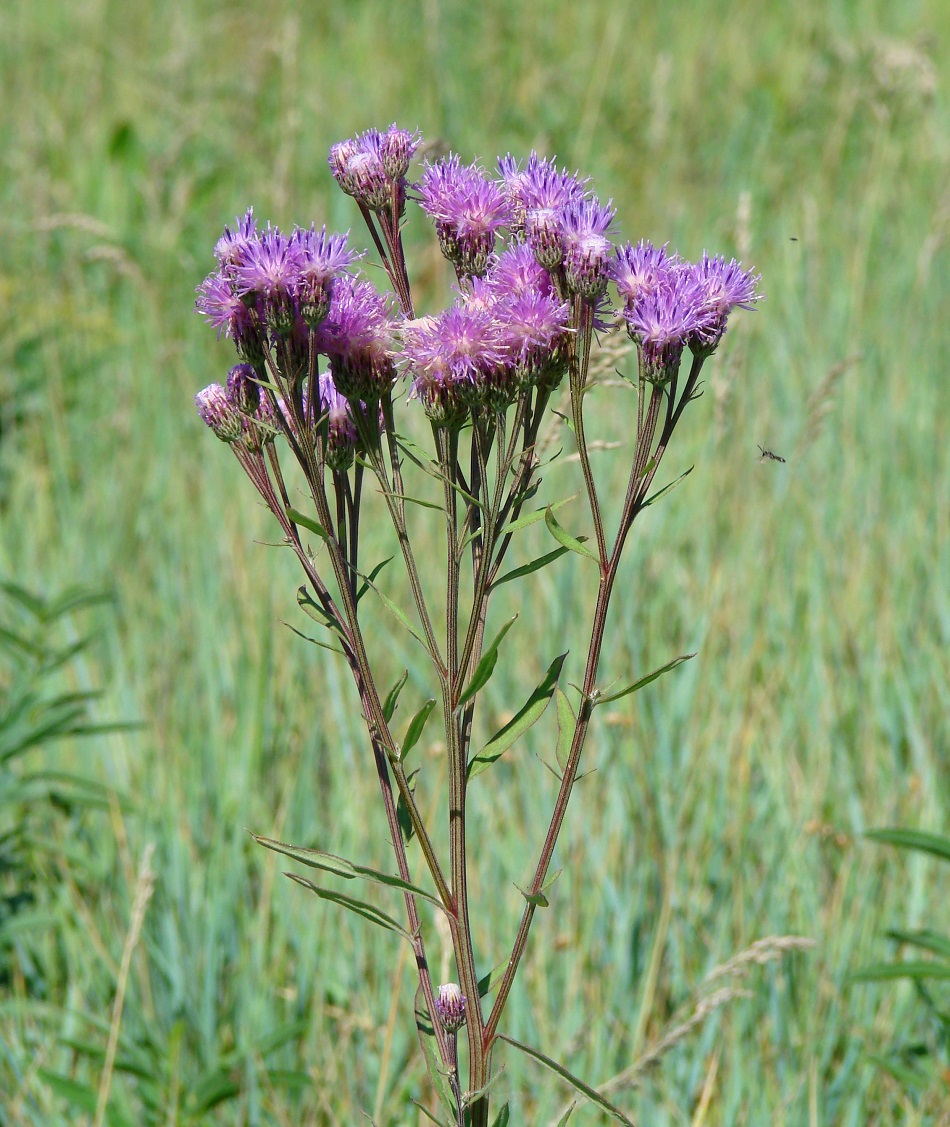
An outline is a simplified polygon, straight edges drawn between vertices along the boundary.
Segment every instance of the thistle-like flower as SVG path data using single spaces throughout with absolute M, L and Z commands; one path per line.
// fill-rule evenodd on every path
M 619 294 L 628 306 L 632 304 L 642 292 L 652 292 L 660 286 L 670 284 L 671 273 L 677 264 L 677 259 L 668 254 L 665 246 L 657 247 L 644 239 L 635 245 L 629 243 L 614 248 L 614 258 L 609 267 L 610 278 L 615 282 Z
M 301 318 L 308 327 L 313 328 L 323 320 L 329 311 L 333 279 L 360 256 L 356 252 L 347 250 L 347 234 L 327 234 L 325 226 L 318 231 L 313 224 L 309 229 L 296 229 L 291 241 L 296 246 L 298 267 L 295 295 Z
M 689 336 L 688 344 L 694 355 L 707 356 L 714 352 L 726 330 L 728 315 L 734 307 L 753 309 L 755 303 L 763 296 L 755 289 L 762 276 L 742 269 L 741 265 L 735 258 L 728 261 L 722 256 L 710 256 L 705 251 L 702 259 L 690 268 L 690 273 L 701 294 L 704 311 L 704 324 Z
M 392 358 L 393 334 L 396 323 L 390 303 L 369 283 L 344 274 L 337 278 L 332 292 L 329 312 L 317 329 L 318 347 L 332 360 L 336 389 L 349 400 L 363 400 L 368 404 L 378 402 L 390 389 L 396 374 Z
M 611 204 L 601 205 L 595 196 L 581 201 L 568 204 L 561 213 L 561 239 L 564 250 L 564 273 L 568 291 L 588 301 L 596 301 L 605 291 L 608 279 L 608 264 L 612 245 L 607 235 L 616 213 Z
M 703 330 L 706 314 L 701 291 L 688 269 L 679 269 L 671 274 L 667 282 L 652 290 L 643 290 L 623 312 L 629 335 L 639 346 L 643 375 L 650 382 L 664 384 L 678 373 L 683 350 L 689 337 Z
M 465 1024 L 467 999 L 457 984 L 453 983 L 447 983 L 439 986 L 435 1004 L 437 1015 L 444 1029 L 449 1033 L 454 1034 Z
M 468 276 L 485 274 L 494 247 L 497 233 L 511 222 L 511 209 L 502 187 L 495 181 L 488 179 L 477 165 L 461 166 L 458 156 L 452 156 L 442 161 L 427 165 L 418 186 L 420 204 L 428 216 L 434 221 L 442 252 L 461 274 Z
M 200 417 L 220 441 L 232 444 L 243 438 L 245 422 L 240 413 L 233 405 L 224 387 L 214 382 L 200 391 L 195 397 L 195 403 Z

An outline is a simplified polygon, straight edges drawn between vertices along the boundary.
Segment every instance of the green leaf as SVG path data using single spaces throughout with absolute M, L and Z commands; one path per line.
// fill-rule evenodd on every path
M 564 547 L 571 551 L 594 560 L 598 560 L 598 555 L 583 545 L 586 537 L 576 538 L 567 533 L 557 521 L 550 506 L 547 507 L 544 518 L 546 526 L 553 537 Z
M 555 700 L 558 725 L 558 738 L 556 748 L 556 756 L 557 762 L 562 772 L 566 769 L 568 754 L 573 740 L 576 727 L 576 717 L 570 702 L 565 693 L 558 688 L 555 692 Z
M 339 647 L 319 640 L 303 633 L 291 624 L 284 621 L 283 624 L 301 639 L 306 641 L 339 656 L 345 656 L 343 650 Z
M 198 1080 L 194 1087 L 192 1094 L 194 1101 L 194 1111 L 198 1114 L 203 1114 L 240 1094 L 241 1090 L 240 1084 L 234 1080 L 231 1073 L 222 1069 L 215 1069 Z
M 407 754 L 418 742 L 422 735 L 429 717 L 436 706 L 435 698 L 429 698 L 411 721 L 401 748 L 400 759 L 404 760 Z
M 510 1044 L 558 1075 L 589 1100 L 614 1119 L 628 1127 L 635 1127 L 634 1123 L 619 1109 L 596 1091 L 573 1074 L 565 1067 L 544 1054 L 504 1034 L 498 1034 L 498 1039 Z
M 381 572 L 394 557 L 392 556 L 382 561 L 374 567 L 364 581 L 356 595 L 356 603 L 358 604 L 367 591 L 371 589 L 373 583 Z
M 427 644 L 423 637 L 416 631 L 406 613 L 374 584 L 367 579 L 368 584 L 384 605 L 405 628 L 426 650 L 432 656 Z
M 394 434 L 397 444 L 404 453 L 421 469 L 444 484 L 447 484 L 469 503 L 479 509 L 483 509 L 481 502 L 463 489 L 460 485 L 445 476 L 440 469 L 437 462 L 430 458 L 426 452 L 419 446 L 403 436 Z
M 413 497 L 405 494 L 390 493 L 385 494 L 389 497 L 407 502 L 432 510 L 444 513 L 445 510 L 443 505 Z
M 396 920 L 369 903 L 322 887 L 292 872 L 285 872 L 285 876 L 313 892 L 319 897 L 344 907 L 385 929 L 393 931 L 411 941 L 412 937 Z
M 564 547 L 560 547 L 506 573 L 491 584 L 490 590 L 494 590 L 503 584 L 533 573 L 541 569 L 567 553 L 568 549 Z
M 318 850 L 289 844 L 258 835 L 251 834 L 257 843 L 275 852 L 285 855 L 310 867 L 322 870 L 345 879 L 353 879 L 360 878 L 418 896 L 442 908 L 440 901 L 417 886 L 398 877 L 364 866 L 352 862 L 344 858 Z
M 562 1117 L 558 1121 L 557 1127 L 565 1127 L 573 1112 L 576 1105 L 572 1103 L 567 1109 Z
M 292 507 L 287 506 L 285 511 L 287 516 L 292 522 L 305 528 L 326 542 L 332 542 L 333 538 L 329 532 L 325 529 L 319 523 Z
M 535 907 L 545 908 L 549 906 L 549 901 L 547 898 L 546 893 L 560 876 L 563 870 L 559 869 L 553 875 L 549 877 L 537 892 L 532 893 L 524 889 L 517 885 L 516 886 L 528 903 Z
M 408 670 L 405 670 L 402 676 L 394 685 L 389 692 L 383 705 L 383 714 L 388 724 L 392 719 L 394 715 L 399 696 L 408 679 Z
M 500 983 L 507 968 L 507 961 L 499 964 L 479 980 L 477 984 L 479 997 L 483 998 L 494 991 Z
M 890 929 L 886 933 L 888 937 L 898 942 L 918 947 L 931 952 L 943 958 L 950 960 L 950 938 L 928 929 L 916 930 Z
M 506 622 L 490 645 L 484 652 L 476 667 L 469 684 L 458 700 L 456 707 L 460 707 L 476 695 L 484 686 L 490 678 L 497 662 L 499 646 L 507 633 L 518 618 L 517 614 Z
M 415 999 L 415 1019 L 419 1038 L 430 1079 L 443 1107 L 452 1122 L 456 1122 L 454 1102 L 449 1083 L 441 1062 L 432 1021 L 428 1011 L 421 984 L 417 989 Z
M 905 978 L 916 980 L 933 979 L 950 979 L 950 964 L 933 961 L 913 960 L 876 964 L 866 967 L 850 976 L 852 982 L 888 981 Z
M 639 690 L 669 671 L 675 668 L 694 657 L 695 652 L 677 657 L 622 690 L 608 694 L 598 695 L 592 703 L 597 706 L 618 700 Z
M 535 510 L 512 521 L 502 529 L 500 536 L 503 537 L 545 519 L 548 511 L 554 512 L 576 499 L 579 494 L 575 494 L 557 501 L 544 508 Z
M 474 778 L 494 762 L 525 732 L 535 723 L 545 711 L 556 688 L 560 672 L 567 654 L 565 653 L 554 659 L 542 680 L 526 702 L 513 719 L 497 732 L 471 761 L 468 768 L 468 781 Z
M 498 1115 L 494 1121 L 493 1127 L 508 1127 L 510 1119 L 509 1103 L 507 1101 L 499 1111 Z
M 691 466 L 673 481 L 662 488 L 645 500 L 642 507 L 646 507 L 653 504 L 676 487 L 693 471 L 694 467 Z
M 898 828 L 885 828 L 868 831 L 865 835 L 869 839 L 880 842 L 931 854 L 945 860 L 950 861 L 950 838 L 921 831 Z
M 408 844 L 414 835 L 415 829 L 408 807 L 400 790 L 397 801 L 396 813 L 404 843 Z M 411 791 L 413 780 L 418 770 L 409 773 L 407 780 Z
M 311 618 L 341 637 L 345 637 L 345 632 L 339 620 L 331 613 L 326 611 L 320 604 L 316 602 L 304 586 L 300 586 L 297 591 L 297 598 L 298 606 Z

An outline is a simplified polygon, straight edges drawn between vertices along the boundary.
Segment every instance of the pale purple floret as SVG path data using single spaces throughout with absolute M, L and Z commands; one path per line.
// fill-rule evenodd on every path
M 380 295 L 373 285 L 344 274 L 334 284 L 328 315 L 317 328 L 318 348 L 332 359 L 337 389 L 348 399 L 376 402 L 390 389 L 395 373 L 392 354 L 395 320 L 390 301 Z
M 275 227 L 268 226 L 267 230 L 261 233 L 258 238 L 249 242 L 244 255 L 244 261 L 233 269 L 232 275 L 236 291 L 240 296 L 253 295 L 261 297 L 266 301 L 277 298 L 286 299 L 294 295 L 300 275 L 301 263 L 301 248 L 297 241 L 284 235 Z
M 245 425 L 244 419 L 232 403 L 225 388 L 214 382 L 195 395 L 195 402 L 200 417 L 219 439 L 229 444 L 235 443 L 243 437 Z
M 243 359 L 257 366 L 264 363 L 264 346 L 259 311 L 256 302 L 243 300 L 234 290 L 233 282 L 220 269 L 207 276 L 197 289 L 196 309 L 217 329 L 219 337 L 223 332 L 234 340 L 238 354 Z
M 331 469 L 346 470 L 352 462 L 354 450 L 357 442 L 358 433 L 349 402 L 337 389 L 331 371 L 326 371 L 319 376 L 320 413 L 327 417 L 327 442 L 326 453 L 327 463 Z
M 761 276 L 742 269 L 741 264 L 733 258 L 727 262 L 722 256 L 710 257 L 705 251 L 700 262 L 689 267 L 690 276 L 699 290 L 704 311 L 704 323 L 690 337 L 688 342 L 694 355 L 709 355 L 714 351 L 725 332 L 729 313 L 734 308 L 752 309 L 761 296 L 755 288 Z
M 644 239 L 635 246 L 629 243 L 615 248 L 615 255 L 609 269 L 610 276 L 615 283 L 620 297 L 628 304 L 634 301 L 643 292 L 649 292 L 663 285 L 669 284 L 671 273 L 677 265 L 677 259 L 667 253 L 666 246 L 657 247 Z
M 643 290 L 623 312 L 629 334 L 639 345 L 645 377 L 655 382 L 664 382 L 677 373 L 684 346 L 691 339 L 703 331 L 707 315 L 702 292 L 688 269 L 680 268 L 671 273 L 668 283 L 649 291 Z
M 385 173 L 394 181 L 403 178 L 407 173 L 411 159 L 419 145 L 421 138 L 421 132 L 399 129 L 394 122 L 380 138 L 380 153 Z
M 222 235 L 215 246 L 214 252 L 221 266 L 226 267 L 240 265 L 247 247 L 256 237 L 256 223 L 253 216 L 253 208 L 249 208 L 244 216 L 235 220 L 235 230 L 226 226 Z
M 390 206 L 394 179 L 388 174 L 385 162 L 386 152 L 383 135 L 377 129 L 370 129 L 359 135 L 333 145 L 330 150 L 328 159 L 332 174 L 343 191 L 352 196 L 360 203 L 371 211 L 382 211 Z
M 555 292 L 550 274 L 538 262 L 530 247 L 524 243 L 516 243 L 501 254 L 490 266 L 486 279 L 490 287 L 497 293 L 515 297 L 525 293 L 535 292 L 549 294 Z
M 309 327 L 315 327 L 329 312 L 333 279 L 360 256 L 356 252 L 347 250 L 347 234 L 327 234 L 325 226 L 318 231 L 312 226 L 308 229 L 296 229 L 291 241 L 297 246 L 299 270 L 295 293 L 300 316 Z
M 510 154 L 498 159 L 498 166 L 505 190 L 513 209 L 513 228 L 520 233 L 524 232 L 528 215 L 532 210 L 557 211 L 574 202 L 580 202 L 585 198 L 588 181 L 557 167 L 553 160 L 539 157 L 533 150 L 526 162 L 524 170 Z
M 457 155 L 426 166 L 418 186 L 420 206 L 435 223 L 443 253 L 463 275 L 482 275 L 487 268 L 497 233 L 511 222 L 510 205 L 500 185 L 487 177 L 476 165 L 462 166 Z
M 561 239 L 564 250 L 564 264 L 565 280 L 569 291 L 590 302 L 600 296 L 606 288 L 610 253 L 612 245 L 608 235 L 616 213 L 611 204 L 601 205 L 595 196 L 589 199 L 569 203 L 561 212 Z
M 448 1032 L 454 1035 L 465 1022 L 467 999 L 457 984 L 453 983 L 447 983 L 439 986 L 435 1004 L 436 1012 L 443 1027 Z

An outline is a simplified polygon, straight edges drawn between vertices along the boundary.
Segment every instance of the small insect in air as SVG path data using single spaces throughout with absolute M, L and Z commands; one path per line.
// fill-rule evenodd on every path
M 794 236 L 790 236 L 788 241 L 798 241 L 798 237 Z
M 785 458 L 771 451 L 766 449 L 760 445 L 757 445 L 761 456 L 760 460 L 770 460 L 782 463 L 786 462 Z

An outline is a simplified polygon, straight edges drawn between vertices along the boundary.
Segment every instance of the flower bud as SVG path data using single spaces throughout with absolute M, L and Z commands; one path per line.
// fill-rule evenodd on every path
M 446 1032 L 453 1034 L 465 1023 L 466 1015 L 466 997 L 462 993 L 458 985 L 454 983 L 448 983 L 439 986 L 435 1005 L 438 1016 Z
M 195 396 L 195 402 L 200 416 L 217 438 L 229 444 L 239 441 L 244 435 L 244 421 L 241 415 L 232 404 L 225 389 L 220 385 L 215 383 L 208 386 Z

